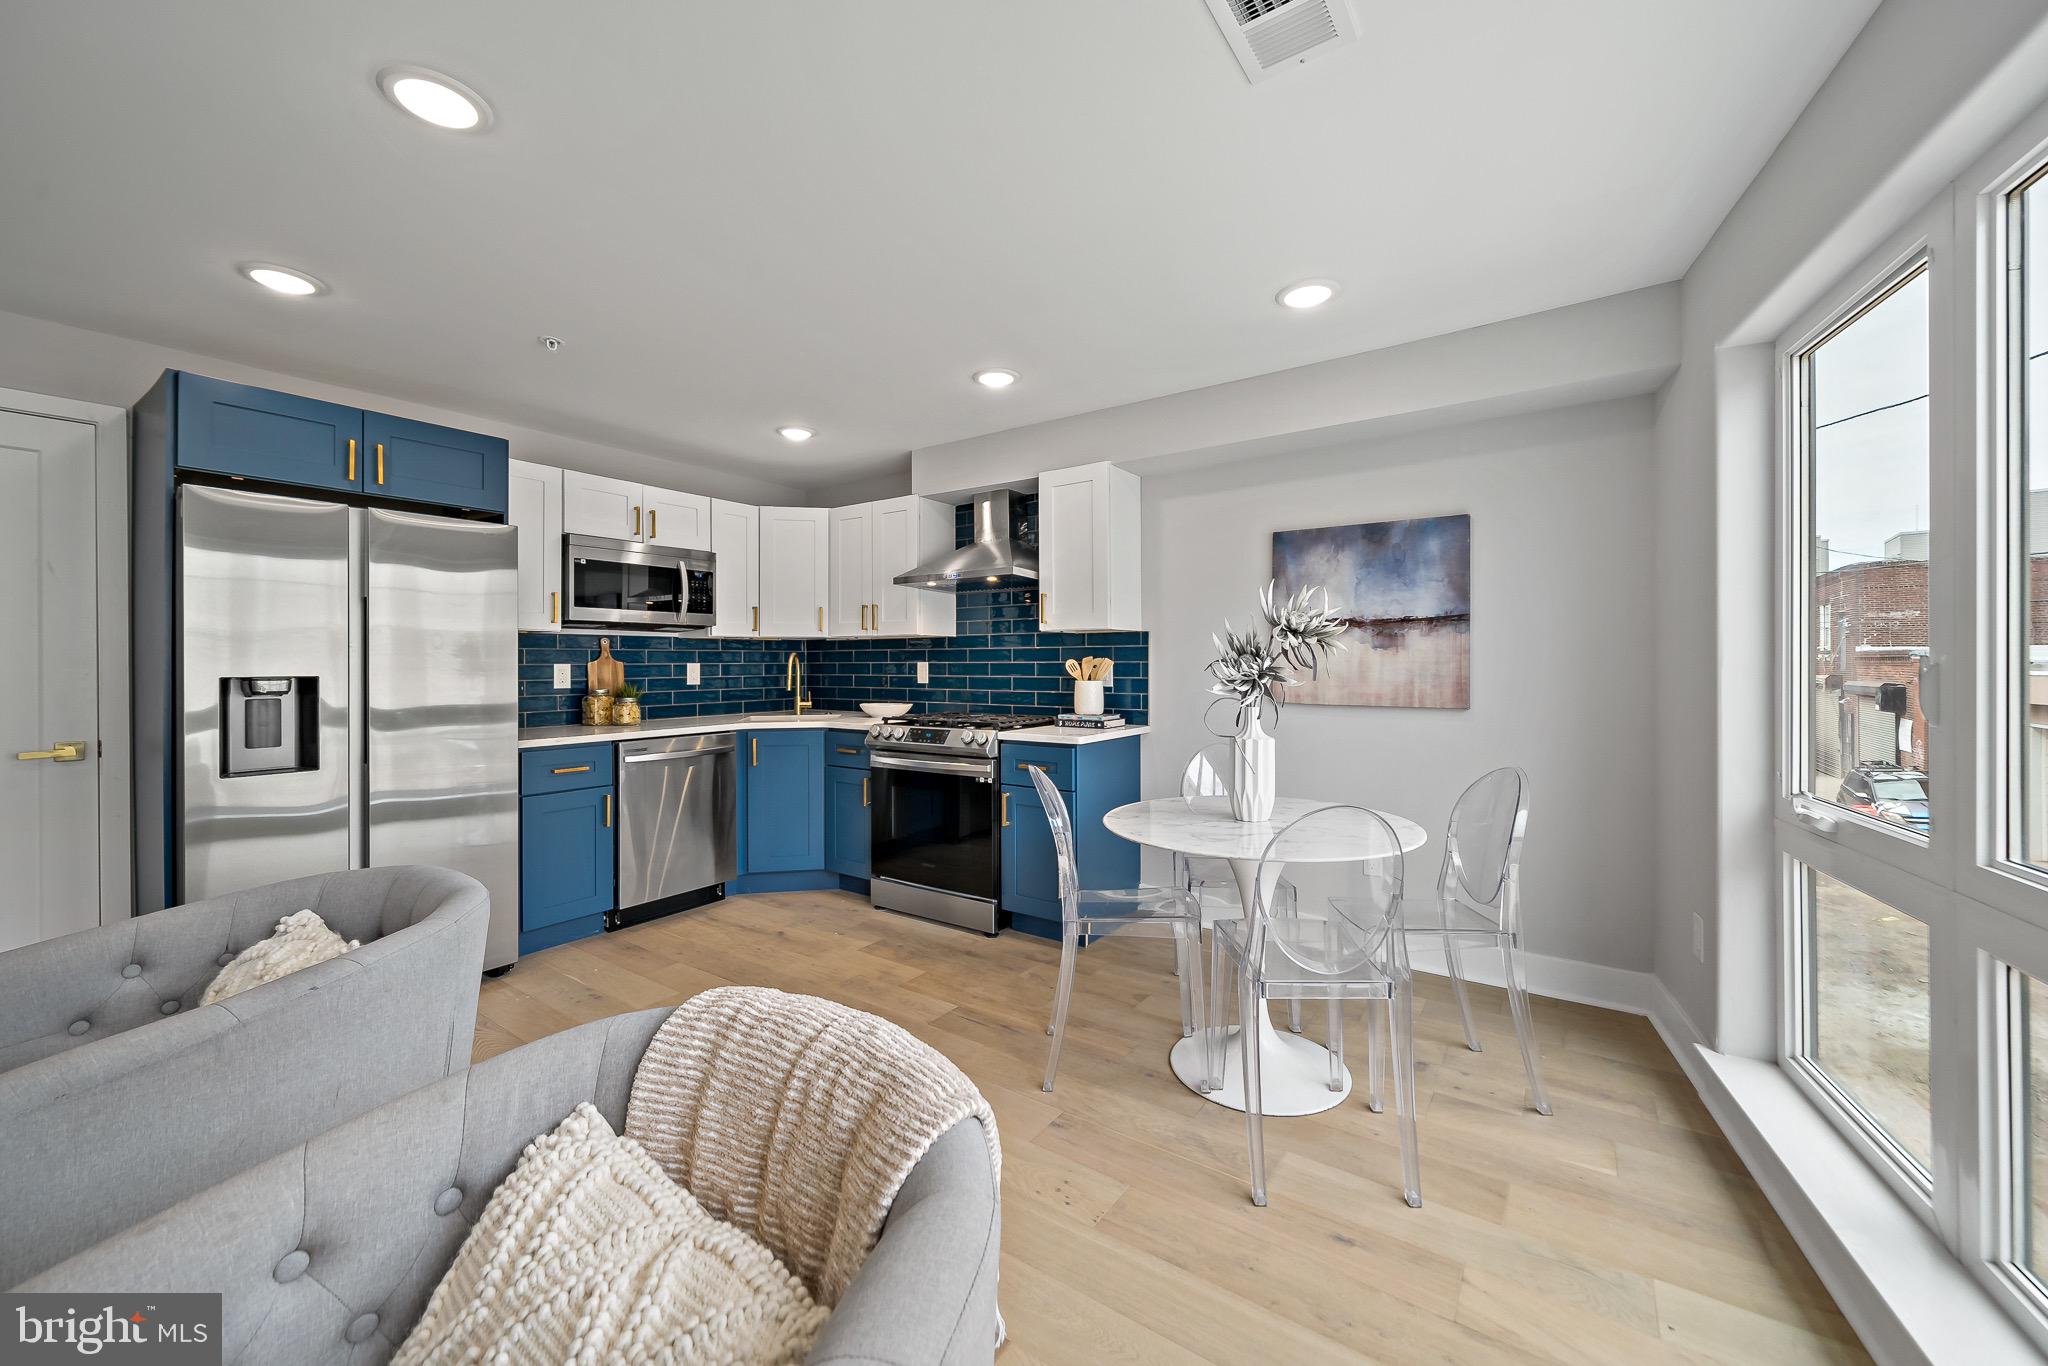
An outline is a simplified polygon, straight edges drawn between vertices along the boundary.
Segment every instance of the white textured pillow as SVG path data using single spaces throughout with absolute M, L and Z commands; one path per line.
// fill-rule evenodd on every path
M 304 909 L 282 918 L 272 936 L 241 952 L 212 980 L 199 1000 L 203 1007 L 333 958 L 360 947 L 359 941 L 345 941 L 312 910 Z
M 707 1213 L 689 1191 L 669 1178 L 638 1143 L 616 1134 L 595 1107 L 583 1102 L 551 1133 L 536 1139 L 492 1196 L 392 1366 L 438 1366 L 482 1362 L 500 1366 L 561 1366 L 565 1363 L 801 1363 L 829 1314 L 758 1240 Z

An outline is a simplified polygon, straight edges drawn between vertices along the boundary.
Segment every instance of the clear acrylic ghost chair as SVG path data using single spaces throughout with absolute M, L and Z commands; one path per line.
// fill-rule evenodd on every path
M 1180 888 L 1084 889 L 1080 887 L 1069 812 L 1062 794 L 1039 766 L 1026 765 L 1043 806 L 1056 851 L 1062 919 L 1061 954 L 1054 1005 L 1047 1032 L 1051 1038 L 1043 1091 L 1053 1091 L 1067 1019 L 1078 949 L 1082 936 L 1099 937 L 1119 934 L 1142 937 L 1173 937 L 1179 971 L 1183 1036 L 1192 1036 L 1204 1015 L 1199 908 L 1194 898 Z
M 1226 860 L 1174 852 L 1175 883 L 1193 895 L 1199 905 L 1224 910 L 1232 919 L 1242 914 L 1237 882 Z M 1225 740 L 1201 748 L 1185 764 L 1181 782 L 1181 795 L 1184 800 L 1203 798 L 1229 799 L 1235 791 L 1235 746 Z M 1284 910 L 1291 908 L 1292 886 L 1283 878 L 1276 895 L 1276 905 Z M 1297 1034 L 1303 1032 L 1300 1001 L 1290 1002 L 1290 1029 Z
M 1468 1003 L 1460 946 L 1496 944 L 1503 954 L 1506 986 L 1534 1109 L 1545 1116 L 1553 1113 L 1541 1079 L 1522 959 L 1519 867 L 1528 814 L 1529 784 L 1525 772 L 1506 766 L 1483 775 L 1466 789 L 1454 806 L 1445 840 L 1445 853 L 1435 892 L 1409 898 L 1406 933 L 1440 941 L 1470 1050 L 1482 1051 Z
M 1331 1090 L 1342 1090 L 1344 1002 L 1364 1001 L 1370 1032 L 1368 1104 L 1378 1111 L 1382 1031 L 1377 1012 L 1386 1011 L 1402 1162 L 1403 1197 L 1412 1208 L 1421 1204 L 1417 1142 L 1411 980 L 1401 916 L 1405 861 L 1398 837 L 1382 815 L 1358 806 L 1331 806 L 1304 815 L 1276 834 L 1264 850 L 1256 902 L 1244 920 L 1218 922 L 1212 929 L 1209 1067 L 1212 1088 L 1222 1082 L 1224 983 L 1235 981 L 1253 1202 L 1266 1205 L 1260 1060 L 1254 1021 L 1270 1000 L 1324 1000 L 1329 1004 Z M 1264 888 L 1277 885 L 1279 868 L 1293 865 L 1300 905 L 1319 907 L 1319 916 L 1272 913 L 1264 904 Z M 1342 861 L 1327 858 L 1332 847 L 1345 851 Z

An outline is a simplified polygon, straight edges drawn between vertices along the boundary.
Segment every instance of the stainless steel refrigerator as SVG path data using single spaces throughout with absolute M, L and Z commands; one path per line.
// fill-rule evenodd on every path
M 465 871 L 488 887 L 493 905 L 484 967 L 501 968 L 517 960 L 518 834 L 516 532 L 508 526 L 186 484 L 178 492 L 179 586 L 174 643 L 182 737 L 172 830 L 176 899 L 185 903 L 296 876 L 349 868 L 424 863 Z

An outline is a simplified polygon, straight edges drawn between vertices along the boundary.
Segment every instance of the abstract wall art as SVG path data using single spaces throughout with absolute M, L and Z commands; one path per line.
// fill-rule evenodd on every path
M 1313 677 L 1287 687 L 1287 701 L 1309 704 L 1454 709 L 1470 707 L 1470 516 L 1458 515 L 1276 532 L 1273 538 L 1273 574 L 1283 595 L 1311 585 L 1327 590 L 1332 611 L 1347 621 L 1343 650 L 1324 662 Z

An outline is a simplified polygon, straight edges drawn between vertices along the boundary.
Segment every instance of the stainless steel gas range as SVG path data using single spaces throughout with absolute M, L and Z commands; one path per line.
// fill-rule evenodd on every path
M 1045 724 L 1048 718 L 960 712 L 912 716 L 874 726 L 868 734 L 872 783 L 871 838 L 871 903 L 879 907 L 992 934 L 999 930 L 1000 852 L 998 753 L 1001 732 Z

